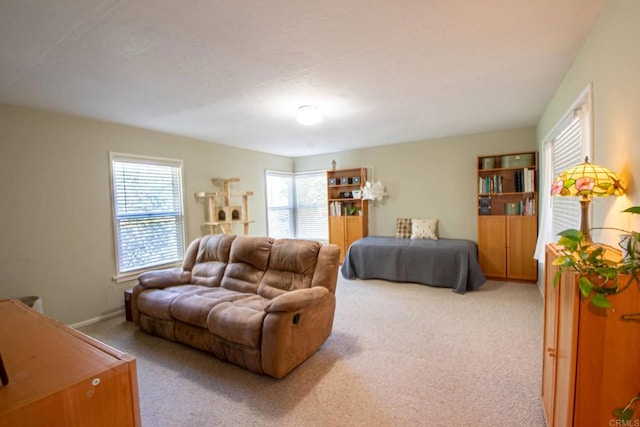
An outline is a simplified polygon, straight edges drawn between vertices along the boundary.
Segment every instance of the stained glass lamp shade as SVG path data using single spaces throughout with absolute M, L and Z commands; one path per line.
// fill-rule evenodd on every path
M 555 178 L 551 188 L 551 194 L 554 196 L 566 196 L 581 197 L 580 201 L 581 207 L 581 224 L 580 231 L 584 234 L 586 243 L 590 244 L 592 243 L 588 218 L 588 212 L 590 203 L 592 197 L 607 197 L 613 195 L 622 195 L 624 191 L 620 178 L 613 172 L 605 167 L 590 163 L 587 156 L 585 162 L 567 169 L 562 172 Z

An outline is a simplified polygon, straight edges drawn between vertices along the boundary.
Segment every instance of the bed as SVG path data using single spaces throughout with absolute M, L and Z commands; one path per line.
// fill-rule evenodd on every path
M 478 263 L 477 246 L 473 241 L 461 239 L 401 239 L 393 237 L 369 236 L 356 241 L 349 248 L 345 256 L 341 270 L 344 277 L 348 279 L 381 279 L 399 282 L 410 282 L 442 287 L 448 287 L 460 294 L 479 288 L 486 280 Z

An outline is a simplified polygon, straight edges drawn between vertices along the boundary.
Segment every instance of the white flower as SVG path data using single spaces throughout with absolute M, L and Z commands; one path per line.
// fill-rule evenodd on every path
M 384 185 L 379 181 L 377 181 L 372 184 L 371 182 L 367 181 L 364 187 L 362 187 L 363 199 L 377 201 L 382 201 L 384 197 L 389 194 L 384 190 Z

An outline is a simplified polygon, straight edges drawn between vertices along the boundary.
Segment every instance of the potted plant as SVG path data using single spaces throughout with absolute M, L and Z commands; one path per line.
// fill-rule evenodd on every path
M 578 284 L 581 295 L 595 306 L 604 309 L 611 309 L 610 296 L 621 293 L 633 285 L 640 286 L 640 232 L 623 230 L 610 227 L 601 227 L 598 229 L 613 229 L 621 232 L 620 246 L 624 255 L 622 259 L 610 257 L 605 246 L 597 244 L 590 244 L 585 242 L 585 236 L 579 230 L 571 229 L 559 233 L 560 237 L 557 243 L 560 255 L 552 262 L 559 267 L 554 279 L 554 288 L 558 285 L 559 279 L 563 272 L 571 270 L 579 274 Z M 626 406 L 613 409 L 613 415 L 622 420 L 630 420 L 634 413 L 633 405 L 640 400 L 640 392 L 629 400 Z M 640 206 L 634 206 L 622 211 L 626 213 L 640 214 Z

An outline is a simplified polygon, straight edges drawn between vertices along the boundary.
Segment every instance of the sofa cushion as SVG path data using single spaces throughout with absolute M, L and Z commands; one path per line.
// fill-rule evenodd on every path
M 263 320 L 266 314 L 263 308 L 271 301 L 256 295 L 252 295 L 238 300 L 227 302 L 223 302 L 214 306 L 210 312 L 207 321 L 209 331 L 216 336 L 231 342 L 255 348 L 261 346 L 261 340 Z
M 221 282 L 222 287 L 244 293 L 251 293 L 256 294 L 258 286 L 268 265 L 271 249 L 274 239 L 268 237 L 238 236 L 233 242 L 231 246 L 231 250 L 228 264 Z
M 258 294 L 266 298 L 271 299 L 288 291 L 304 288 L 310 288 L 319 252 L 322 245 L 314 241 L 286 239 L 279 239 L 274 242 L 271 252 L 268 269 L 262 279 L 258 289 Z
M 185 323 L 205 328 L 207 328 L 207 318 L 210 311 L 214 306 L 222 302 L 231 301 L 244 298 L 252 294 L 243 294 L 223 288 L 213 288 L 211 289 L 201 290 L 195 293 L 186 293 L 173 300 L 170 309 L 170 313 L 175 319 Z
M 137 302 L 139 312 L 150 316 L 157 319 L 168 320 L 172 320 L 170 309 L 172 302 L 183 292 L 174 292 L 163 289 L 148 289 L 143 291 L 138 295 Z M 196 291 L 185 291 L 187 293 Z
M 229 260 L 229 255 L 230 247 L 236 236 L 223 234 L 211 235 L 205 236 L 200 239 L 197 255 L 195 259 L 195 263 L 192 268 L 191 282 L 198 285 L 213 287 L 219 286 L 225 271 L 226 266 Z
M 229 254 L 232 243 L 235 239 L 236 235 L 222 234 L 215 235 L 208 235 L 201 238 L 196 259 L 196 263 L 201 263 L 215 261 L 226 263 L 229 261 Z

